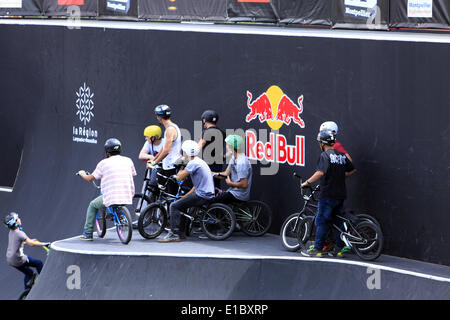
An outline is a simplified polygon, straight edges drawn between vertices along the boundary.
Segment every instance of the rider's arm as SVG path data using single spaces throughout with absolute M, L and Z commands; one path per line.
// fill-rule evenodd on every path
M 91 174 L 87 175 L 85 171 L 84 170 L 80 170 L 78 173 L 83 179 L 89 182 L 91 182 L 95 180 L 95 177 Z
M 28 245 L 35 247 L 42 246 L 46 245 L 46 243 L 41 242 L 36 239 L 33 239 L 27 238 L 24 242 Z
M 304 187 L 314 183 L 315 182 L 319 180 L 324 176 L 324 172 L 320 171 L 316 171 L 311 177 L 304 182 L 302 183 L 302 187 Z
M 149 154 L 146 149 L 145 146 L 141 149 L 141 150 L 139 154 L 139 159 L 144 161 L 151 160 L 153 159 L 153 155 Z
M 229 176 L 231 173 L 231 169 L 229 168 L 228 167 L 225 171 L 217 173 L 216 172 L 212 172 L 213 175 L 222 174 L 220 175 Z
M 205 145 L 206 144 L 206 140 L 202 139 L 200 139 L 198 143 L 199 149 L 201 151 Z
M 181 170 L 178 172 L 176 177 L 177 181 L 183 181 L 189 176 L 189 172 L 185 169 L 183 170 Z
M 157 163 L 160 163 L 169 153 L 176 136 L 177 132 L 175 128 L 174 127 L 170 127 L 166 129 L 166 135 L 165 144 L 163 149 L 153 161 Z
M 351 170 L 353 171 L 345 172 L 345 176 L 348 177 L 349 177 L 355 173 L 356 171 L 356 169 Z
M 227 185 L 233 188 L 241 188 L 246 189 L 248 186 L 248 180 L 247 178 L 243 178 L 236 182 L 231 181 L 230 177 L 228 176 L 227 175 L 226 181 Z

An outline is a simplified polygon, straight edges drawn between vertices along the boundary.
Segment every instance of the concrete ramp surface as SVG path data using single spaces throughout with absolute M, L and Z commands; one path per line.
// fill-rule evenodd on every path
M 297 253 L 283 252 L 279 236 L 267 235 L 261 238 L 251 238 L 237 234 L 225 241 L 204 240 L 191 237 L 180 243 L 159 243 L 155 240 L 144 240 L 135 232 L 135 239 L 127 246 L 120 243 L 114 230 L 108 230 L 106 238 L 87 243 L 75 238 L 55 242 L 40 277 L 29 295 L 28 299 L 89 299 L 212 300 L 260 300 L 321 299 L 450 299 L 450 267 L 446 267 L 383 255 L 374 263 L 363 262 L 356 255 L 348 254 L 344 259 L 320 258 L 306 258 Z

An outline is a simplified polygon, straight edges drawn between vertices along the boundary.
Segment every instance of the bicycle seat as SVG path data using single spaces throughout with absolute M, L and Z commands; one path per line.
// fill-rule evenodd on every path
M 108 206 L 112 209 L 117 209 L 126 205 L 123 204 L 115 204 Z

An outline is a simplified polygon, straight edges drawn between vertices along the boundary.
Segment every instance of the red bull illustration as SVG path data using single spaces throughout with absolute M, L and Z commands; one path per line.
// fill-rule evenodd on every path
M 291 120 L 302 128 L 304 128 L 305 124 L 303 120 L 299 116 L 303 110 L 303 96 L 298 97 L 298 107 L 288 96 L 284 95 L 280 101 L 278 106 L 278 110 L 276 120 L 283 121 L 287 125 L 291 124 Z
M 262 123 L 268 120 L 273 119 L 272 109 L 270 101 L 266 93 L 264 93 L 258 97 L 255 101 L 251 102 L 252 98 L 252 94 L 247 90 L 247 95 L 248 99 L 247 102 L 247 106 L 251 111 L 246 117 L 246 122 L 249 122 L 253 120 L 258 117 L 260 122 Z
M 272 130 L 279 130 L 283 124 L 289 125 L 293 122 L 302 128 L 305 128 L 305 123 L 300 115 L 303 111 L 303 94 L 297 99 L 298 105 L 293 102 L 278 86 L 271 86 L 268 90 L 252 102 L 252 98 L 253 96 L 251 92 L 247 91 L 247 106 L 250 110 L 250 113 L 246 117 L 246 122 L 250 122 L 257 118 L 262 123 L 266 122 Z

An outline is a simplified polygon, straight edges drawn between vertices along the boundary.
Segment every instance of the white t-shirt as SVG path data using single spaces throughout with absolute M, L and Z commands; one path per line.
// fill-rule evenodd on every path
M 165 139 L 162 139 L 160 143 L 160 144 L 157 145 L 149 143 L 148 141 L 145 142 L 143 148 L 147 153 L 154 156 L 156 154 L 160 152 L 163 148 L 165 143 Z

